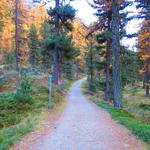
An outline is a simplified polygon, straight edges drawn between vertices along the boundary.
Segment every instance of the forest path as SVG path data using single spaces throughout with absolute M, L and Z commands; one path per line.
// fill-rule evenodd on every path
M 139 140 L 129 131 L 121 125 L 117 124 L 114 120 L 112 120 L 109 114 L 105 111 L 91 102 L 87 100 L 81 92 L 80 87 L 84 79 L 82 79 L 74 83 L 67 97 L 67 104 L 64 111 L 59 118 L 54 126 L 52 131 L 45 134 L 31 145 L 24 142 L 24 147 L 20 144 L 18 145 L 17 150 L 144 150 L 144 143 Z

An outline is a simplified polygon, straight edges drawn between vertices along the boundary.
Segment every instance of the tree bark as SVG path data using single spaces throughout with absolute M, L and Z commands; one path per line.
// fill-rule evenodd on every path
M 150 55 L 146 62 L 146 71 L 145 78 L 146 82 L 145 80 L 146 84 L 145 89 L 146 89 L 145 94 L 146 96 L 150 96 L 150 90 L 149 92 L 150 88 Z M 147 10 L 148 8 L 147 13 L 147 20 L 150 21 L 150 1 L 148 0 L 147 5 L 148 3 Z M 150 50 L 150 35 L 148 38 L 149 45 L 148 46 L 148 50 Z M 147 28 L 150 29 L 150 27 Z M 150 31 L 149 29 L 148 31 Z M 149 52 L 148 53 L 149 55 Z
M 76 61 L 76 79 L 79 79 L 79 63 L 80 62 Z
M 113 100 L 114 104 L 114 107 L 117 108 L 121 108 L 122 106 L 121 93 L 121 89 L 120 74 L 119 59 L 120 43 L 119 26 L 120 23 L 119 8 L 118 0 L 112 0 L 112 43 L 113 59 L 113 88 L 114 102 Z
M 18 9 L 19 5 L 18 7 L 19 1 L 20 0 L 15 0 L 15 49 L 16 47 L 15 51 L 16 63 L 16 71 L 19 72 L 19 59 L 18 55 L 19 49 L 19 40 L 18 33 L 18 29 L 19 21 L 18 23 L 19 15 L 19 7 Z
M 143 87 L 141 88 L 145 89 L 145 75 L 144 73 L 143 80 Z
M 97 77 L 98 75 L 98 79 L 100 82 L 101 78 L 100 67 L 98 70 Z M 100 65 L 101 59 L 101 54 L 99 49 L 98 53 L 99 51 L 98 56 L 98 62 Z
M 146 67 L 145 78 L 145 94 L 146 96 L 150 96 L 149 87 L 150 89 L 150 63 L 149 58 L 146 63 Z
M 105 100 L 108 101 L 110 100 L 110 67 L 109 69 L 110 65 L 110 53 L 111 45 L 110 47 L 111 42 L 110 44 L 110 39 L 107 40 L 106 53 L 106 85 L 105 96 Z
M 111 55 L 110 57 L 111 53 L 110 55 L 111 51 L 110 52 L 111 48 L 111 41 L 110 37 L 107 37 L 106 50 L 106 82 L 105 80 L 106 84 L 105 97 L 106 102 L 107 101 L 111 100 L 110 99 L 110 61 Z M 110 19 L 108 22 L 108 30 L 110 33 L 111 28 L 110 30 Z
M 92 47 L 92 43 L 91 41 L 90 54 L 90 79 L 93 84 L 93 56 Z

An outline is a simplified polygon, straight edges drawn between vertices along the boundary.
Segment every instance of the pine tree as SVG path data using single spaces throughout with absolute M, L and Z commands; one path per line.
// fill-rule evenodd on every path
M 145 64 L 143 69 L 144 75 L 144 81 L 146 86 L 144 87 L 146 87 L 145 94 L 147 96 L 149 96 L 150 94 L 149 89 L 150 91 L 150 33 L 149 35 L 150 31 L 150 24 L 149 26 L 150 22 L 150 0 L 136 0 L 137 3 L 138 1 L 137 8 L 141 8 L 141 11 L 138 17 L 140 18 L 144 18 L 144 19 L 141 29 L 139 33 L 138 40 L 138 47 L 141 58 L 144 62 Z
M 72 80 L 74 79 L 74 73 L 75 75 L 74 69 L 74 65 L 75 65 L 73 60 L 68 60 L 64 62 L 63 62 L 62 66 L 62 70 L 63 76 L 65 79 Z
M 30 62 L 33 67 L 37 67 L 35 66 L 40 64 L 40 55 L 39 42 L 38 37 L 37 30 L 34 24 L 33 23 L 30 27 L 29 33 L 28 38 L 29 36 L 29 50 L 30 50 L 29 54 L 29 58 Z
M 96 67 L 97 62 L 96 55 L 97 57 L 96 53 L 97 55 L 97 42 L 95 36 L 95 34 L 90 31 L 92 30 L 90 30 L 86 37 L 87 39 L 87 52 L 85 54 L 86 65 L 86 69 L 88 77 L 88 86 L 89 90 L 95 92 L 96 90 L 96 86 L 95 84 L 97 80 L 96 79 L 96 75 L 97 65 Z
M 137 8 L 141 8 L 141 11 L 139 15 L 138 14 L 138 18 L 144 18 L 148 20 L 150 19 L 150 0 L 135 0 L 137 3 Z
M 53 75 L 53 79 L 55 84 L 57 85 L 59 80 L 59 51 L 57 46 L 55 44 L 54 53 L 54 60 Z M 55 18 L 55 33 L 58 35 L 60 31 L 60 20 L 59 15 L 56 11 Z M 55 0 L 55 7 L 56 9 L 59 8 L 60 2 L 59 0 Z
M 44 21 L 44 22 L 41 27 L 40 32 L 40 34 L 42 38 L 40 41 L 41 54 L 42 56 L 41 55 L 42 64 L 45 69 L 50 68 L 51 68 L 53 61 L 53 53 L 52 49 L 55 47 L 52 47 L 52 43 L 51 45 L 50 42 L 51 44 L 50 39 L 52 39 L 52 38 L 51 34 L 52 35 L 54 31 L 54 25 L 50 24 L 49 23 L 48 21 Z
M 120 47 L 120 31 L 119 33 L 120 26 L 119 28 L 120 23 L 119 6 L 118 0 L 112 0 L 112 45 L 113 57 L 112 55 L 113 59 L 113 86 L 114 102 L 114 107 L 119 108 L 123 107 L 122 106 L 121 93 L 121 88 L 120 73 L 120 69 L 119 65 L 120 65 L 119 59 Z
M 79 56 L 75 58 L 75 73 L 76 71 L 75 75 L 76 73 L 75 78 L 78 79 L 81 72 L 82 74 L 84 71 L 85 63 L 84 59 L 84 55 L 86 50 L 86 32 L 87 28 L 81 20 L 82 19 L 77 18 L 73 21 L 72 25 L 73 23 L 73 30 L 71 31 L 71 35 L 74 46 L 78 48 L 80 50 L 80 54 Z
M 19 25 L 19 0 L 15 0 L 15 50 L 16 64 L 16 69 L 19 73 L 19 55 L 18 57 L 19 53 L 19 35 L 18 31 Z
M 91 6 L 97 9 L 96 17 L 97 15 L 98 17 L 98 22 L 100 25 L 99 24 L 100 28 L 98 29 L 103 31 L 98 35 L 98 41 L 101 46 L 103 44 L 106 43 L 106 62 L 105 73 L 106 71 L 105 76 L 106 76 L 105 81 L 106 86 L 105 95 L 105 100 L 108 101 L 110 100 L 110 70 L 111 54 L 111 25 L 112 15 L 111 0 L 93 0 L 94 4 Z
M 139 33 L 138 40 L 138 51 L 140 55 L 141 60 L 144 62 L 144 67 L 142 69 L 143 73 L 142 73 L 144 77 L 145 87 L 145 95 L 148 96 L 150 95 L 150 91 L 149 93 L 150 87 L 150 33 L 149 35 L 150 31 L 150 28 L 149 23 L 150 25 L 150 20 L 144 20 L 140 31 Z
M 135 52 L 131 50 L 126 49 L 128 48 L 121 47 L 120 57 L 120 61 L 121 65 L 120 64 L 121 74 L 121 84 L 123 88 L 128 84 L 132 84 L 132 86 L 135 86 L 135 83 L 139 81 L 140 81 L 139 69 L 140 69 L 142 65 L 142 61 L 140 59 L 138 52 Z
M 71 21 L 74 19 L 76 11 L 68 4 L 60 3 L 60 1 L 59 0 L 55 0 L 55 6 L 54 8 L 49 10 L 48 13 L 51 17 L 50 21 L 48 22 L 53 25 L 54 25 L 54 32 L 50 35 L 48 40 L 49 42 L 50 43 L 46 46 L 52 49 L 54 49 L 54 53 L 53 74 L 53 79 L 55 84 L 57 85 L 58 83 L 61 72 L 60 65 L 60 58 L 63 58 L 61 54 L 65 55 L 64 57 L 65 59 L 65 57 L 69 59 L 69 57 L 72 58 L 76 50 L 74 49 L 73 44 L 71 40 L 71 37 L 66 33 L 68 33 L 72 30 Z M 69 54 L 73 54 L 72 56 Z
M 88 45 L 88 51 L 86 55 L 86 63 L 87 67 L 88 81 L 88 85 L 89 83 L 88 87 L 90 91 L 94 91 L 95 93 L 96 88 L 94 84 L 95 83 L 94 80 L 95 82 L 94 77 L 95 74 L 94 71 L 95 73 L 94 69 L 95 71 L 94 64 L 94 55 L 93 48 L 94 46 L 92 42 L 91 41 Z
M 25 16 L 28 16 L 27 13 L 28 12 L 26 7 L 24 5 L 22 1 L 23 0 L 15 0 L 15 15 L 14 13 L 15 19 L 15 47 L 16 51 L 15 49 L 16 57 L 16 69 L 19 73 L 20 68 L 26 65 L 27 65 L 28 55 L 27 37 L 27 24 Z

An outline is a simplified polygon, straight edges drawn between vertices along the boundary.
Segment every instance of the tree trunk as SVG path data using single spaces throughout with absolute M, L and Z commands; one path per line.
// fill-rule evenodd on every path
M 19 0 L 15 0 L 15 46 L 16 50 L 15 50 L 16 64 L 16 71 L 19 72 L 19 59 L 18 55 L 19 49 L 19 40 L 18 33 L 18 29 L 19 21 L 18 23 L 19 15 L 19 9 L 18 11 L 19 7 L 18 9 Z
M 93 69 L 93 54 L 92 49 L 92 45 L 91 43 L 90 52 L 90 76 L 89 87 L 90 91 L 94 91 L 95 90 L 93 85 L 95 84 L 92 82 L 94 82 L 93 77 L 94 74 Z
M 150 55 L 146 62 L 146 74 L 145 81 L 146 79 L 145 83 L 146 81 L 146 88 L 145 86 L 146 90 L 145 96 L 146 94 L 146 96 L 150 96 L 150 90 L 149 92 L 150 88 Z M 147 16 L 148 22 L 150 19 L 150 1 L 148 0 L 148 5 Z M 149 42 L 148 49 L 149 51 L 150 49 L 150 35 L 148 38 L 148 44 Z
M 112 0 L 112 43 L 113 59 L 113 87 L 114 103 L 114 107 L 117 108 L 121 108 L 122 106 L 121 93 L 121 89 L 120 74 L 119 59 L 120 43 L 119 26 L 120 23 L 119 8 L 118 0 Z
M 107 37 L 107 41 L 106 45 L 107 43 L 106 48 L 106 82 L 105 80 L 106 84 L 105 96 L 105 100 L 108 101 L 110 100 L 110 56 L 111 50 L 110 52 L 111 48 L 111 41 L 110 37 Z M 110 21 L 111 21 L 109 18 L 108 25 L 108 30 L 110 33 L 111 28 L 110 30 Z
M 93 84 L 93 57 L 92 48 L 92 44 L 91 42 L 90 53 L 90 79 Z
M 54 84 L 58 85 L 59 79 L 59 53 L 58 48 L 59 47 L 55 46 L 54 53 L 54 61 L 53 74 L 53 78 Z M 57 16 L 56 17 L 55 30 L 56 34 L 59 34 L 60 29 L 59 28 L 59 17 L 56 13 Z M 59 7 L 59 0 L 55 0 L 55 7 Z
M 76 79 L 79 79 L 79 63 L 80 62 L 76 61 Z
M 110 65 L 110 53 L 111 45 L 110 41 L 111 43 L 110 39 L 107 40 L 106 53 L 106 85 L 105 96 L 105 100 L 108 101 L 110 100 L 110 67 L 109 69 Z
M 143 87 L 141 88 L 145 89 L 146 85 L 145 87 L 145 75 L 144 73 L 143 80 Z
M 146 96 L 150 96 L 149 89 L 149 85 L 147 83 L 146 88 Z
M 145 81 L 145 85 L 146 83 L 145 90 L 146 88 L 145 94 L 146 96 L 150 96 L 150 91 L 149 93 L 150 87 L 150 57 L 148 57 L 146 61 L 146 66 Z M 149 22 L 150 18 L 150 1 L 148 0 L 147 3 L 148 7 L 147 5 L 147 19 Z M 149 51 L 150 49 L 150 35 L 148 38 L 148 44 L 149 42 L 148 49 Z M 150 28 L 149 26 L 148 30 Z
M 99 49 L 98 53 L 99 51 L 98 56 L 98 62 L 100 65 L 101 59 L 101 54 Z M 98 75 L 97 73 L 98 77 L 98 79 L 100 82 L 101 78 L 100 67 L 98 70 Z
M 147 96 L 149 96 L 150 94 L 149 90 L 150 86 L 150 65 L 149 61 L 150 63 L 149 58 L 146 63 L 146 67 L 145 80 L 145 91 L 146 89 L 145 94 Z

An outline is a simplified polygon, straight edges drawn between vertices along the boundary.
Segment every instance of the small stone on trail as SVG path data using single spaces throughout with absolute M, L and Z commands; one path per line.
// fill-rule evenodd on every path
M 124 143 L 124 147 L 127 148 L 131 145 L 125 144 Z

